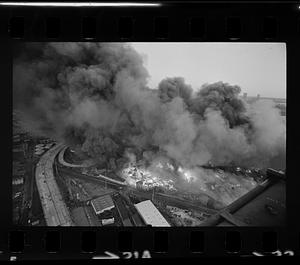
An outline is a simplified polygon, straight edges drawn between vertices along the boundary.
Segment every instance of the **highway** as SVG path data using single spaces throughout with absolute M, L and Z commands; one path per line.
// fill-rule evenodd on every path
M 58 162 L 63 166 L 69 168 L 82 168 L 91 166 L 94 163 L 90 162 L 87 162 L 80 165 L 72 164 L 65 161 L 64 156 L 65 150 L 69 147 L 65 146 L 60 152 L 58 156 Z M 98 178 L 101 179 L 102 177 L 103 181 L 103 182 L 107 182 L 113 183 L 119 185 L 126 185 L 125 183 L 111 178 L 107 177 L 103 175 L 99 174 Z
M 22 205 L 23 211 L 20 223 L 23 225 L 28 225 L 31 218 L 31 209 L 33 197 L 34 176 L 35 174 L 35 163 L 36 163 L 35 159 L 32 154 L 32 152 L 28 151 L 26 155 L 27 160 L 26 158 L 25 169 L 26 173 L 24 176 L 24 192 L 23 201 Z
M 76 168 L 90 167 L 91 166 L 95 163 L 91 161 L 87 161 L 82 164 L 78 165 L 77 164 L 73 164 L 66 162 L 64 158 L 64 154 L 66 150 L 68 147 L 69 146 L 64 146 L 61 150 L 58 156 L 58 160 L 60 164 L 64 165 L 65 167 Z
M 57 144 L 52 148 L 45 153 L 40 159 L 36 166 L 36 173 L 35 171 L 36 182 L 46 222 L 47 226 L 72 226 L 73 224 L 70 214 L 66 205 L 62 197 L 58 186 L 54 177 L 53 168 L 54 159 L 63 147 L 65 145 Z
M 106 178 L 100 177 L 102 176 L 96 177 L 92 176 L 79 173 L 80 172 L 76 172 L 71 168 L 65 168 L 61 166 L 56 167 L 58 168 L 59 172 L 65 174 L 69 176 L 74 176 L 72 177 L 79 178 L 85 180 L 94 182 L 109 186 L 115 189 L 118 188 L 125 186 L 126 186 L 126 184 L 118 181 L 115 181 L 110 178 L 104 177 Z

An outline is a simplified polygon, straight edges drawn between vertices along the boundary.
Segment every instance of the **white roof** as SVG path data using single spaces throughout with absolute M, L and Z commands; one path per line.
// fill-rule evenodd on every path
M 151 201 L 152 200 L 148 200 L 135 204 L 135 206 L 137 210 L 143 219 L 145 223 L 153 226 L 164 227 L 170 227 L 169 223 L 166 220 L 155 206 Z

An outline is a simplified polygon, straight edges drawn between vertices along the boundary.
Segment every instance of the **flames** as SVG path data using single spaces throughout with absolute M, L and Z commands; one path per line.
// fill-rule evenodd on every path
M 247 174 L 251 175 L 252 170 L 248 169 L 244 172 L 241 168 L 237 168 L 235 173 L 233 172 L 216 168 L 205 168 L 201 167 L 195 168 L 191 168 L 186 165 L 169 162 L 165 159 L 157 156 L 147 168 L 141 161 L 135 162 L 128 162 L 122 171 L 122 176 L 126 181 L 127 185 L 138 189 L 147 190 L 151 190 L 156 187 L 165 192 L 181 197 L 181 194 L 186 194 L 186 198 L 193 200 L 203 200 L 203 198 L 211 198 L 225 205 L 229 204 L 256 186 L 256 182 L 250 177 Z
M 139 187 L 146 190 L 151 189 L 155 187 L 160 187 L 167 190 L 173 191 L 177 190 L 174 186 L 174 180 L 170 179 L 167 179 L 163 176 L 151 170 L 147 169 L 143 167 L 139 167 L 133 163 L 129 163 L 128 166 L 123 169 L 121 173 L 122 177 L 124 178 L 128 185 L 136 187 L 140 186 Z M 165 166 L 161 163 L 159 161 L 156 165 L 157 168 L 163 169 L 164 167 Z M 174 170 L 174 168 L 170 163 L 167 167 L 172 170 Z
M 194 183 L 197 179 L 194 173 L 189 169 L 179 166 L 176 171 L 175 168 L 171 163 L 163 161 L 164 160 L 155 161 L 150 167 L 146 168 L 144 166 L 140 166 L 139 163 L 132 162 L 132 159 L 123 169 L 121 172 L 121 175 L 125 180 L 128 185 L 137 188 L 141 188 L 147 190 L 151 189 L 155 187 L 160 187 L 166 190 L 173 191 L 177 190 L 176 186 L 176 182 L 172 179 L 165 173 L 171 171 L 173 176 L 174 174 L 177 176 L 182 177 L 182 179 L 188 183 Z
M 174 166 L 171 164 L 167 162 L 164 164 L 162 162 L 158 162 L 156 165 L 157 168 L 164 169 L 168 169 L 172 171 L 174 171 Z
M 178 171 L 183 178 L 185 180 L 190 183 L 190 182 L 194 182 L 196 180 L 196 176 L 193 174 L 191 170 L 185 169 L 181 167 L 180 168 L 179 166 Z

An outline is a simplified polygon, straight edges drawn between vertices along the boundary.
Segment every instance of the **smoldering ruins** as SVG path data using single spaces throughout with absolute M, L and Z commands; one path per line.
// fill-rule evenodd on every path
M 146 82 L 150 76 L 144 64 L 142 56 L 128 43 L 73 43 L 29 43 L 22 45 L 22 49 L 16 49 L 13 67 L 13 108 L 18 111 L 21 126 L 33 136 L 50 138 L 63 143 L 92 160 L 100 167 L 123 170 L 125 163 L 143 163 L 143 168 L 150 168 L 158 164 L 165 164 L 175 171 L 186 169 L 191 175 L 185 172 L 186 179 L 190 181 L 196 177 L 201 182 L 201 173 L 207 165 L 253 168 L 266 168 L 270 166 L 271 161 L 279 157 L 285 157 L 286 133 L 286 126 L 274 102 L 261 99 L 251 103 L 246 102 L 241 95 L 243 89 L 237 84 L 230 84 L 223 80 L 218 80 L 214 83 L 206 83 L 199 87 L 193 87 L 185 82 L 184 76 L 167 76 L 155 87 L 149 87 Z

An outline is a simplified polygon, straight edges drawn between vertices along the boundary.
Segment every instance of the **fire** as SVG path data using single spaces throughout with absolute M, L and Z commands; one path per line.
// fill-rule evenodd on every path
M 156 167 L 161 168 L 163 168 L 163 166 L 160 162 L 158 163 L 157 163 Z
M 174 166 L 172 164 L 168 163 L 168 162 L 163 164 L 160 162 L 159 161 L 156 165 L 157 168 L 162 168 L 160 169 L 166 168 L 171 170 L 174 171 Z
M 167 167 L 173 171 L 174 171 L 174 166 L 169 163 L 167 163 Z
M 187 182 L 192 182 L 196 180 L 196 178 L 191 171 L 187 169 L 182 169 L 184 168 L 180 167 L 178 169 L 179 174 L 180 172 L 183 177 Z
M 128 185 L 132 186 L 137 187 L 137 184 L 141 185 L 143 189 L 149 189 L 155 187 L 155 186 L 164 188 L 168 190 L 177 190 L 174 186 L 174 181 L 170 179 L 167 180 L 162 178 L 162 177 L 157 175 L 153 172 L 146 169 L 142 167 L 138 167 L 135 165 L 129 165 L 128 167 L 123 169 L 122 174 L 123 177 L 126 181 Z

